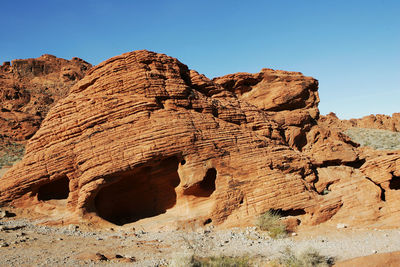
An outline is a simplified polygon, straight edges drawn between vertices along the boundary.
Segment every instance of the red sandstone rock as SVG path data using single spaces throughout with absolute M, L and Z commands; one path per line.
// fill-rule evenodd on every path
M 269 209 L 282 210 L 283 215 L 294 216 L 304 224 L 315 224 L 330 220 L 342 220 L 350 225 L 375 222 L 389 214 L 391 207 L 382 200 L 382 189 L 358 167 L 363 164 L 367 166 L 374 159 L 366 156 L 342 133 L 317 125 L 318 113 L 317 80 L 294 73 L 264 69 L 258 74 L 234 74 L 211 80 L 187 67 L 176 59 L 164 55 L 146 51 L 136 51 L 114 57 L 91 69 L 84 78 L 72 87 L 68 95 L 51 108 L 37 133 L 29 141 L 24 159 L 5 174 L 0 185 L 0 204 L 10 203 L 20 207 L 34 207 L 38 211 L 54 215 L 62 212 L 64 221 L 88 221 L 100 225 L 109 222 L 120 225 L 132 223 L 148 227 L 175 227 L 200 226 L 210 223 L 223 226 L 253 225 L 256 217 Z M 331 192 L 324 196 L 321 190 L 328 187 Z M 390 225 L 399 225 L 394 220 Z
M 326 164 L 331 165 L 340 165 L 348 163 L 352 163 L 357 162 L 359 158 L 357 150 L 357 145 L 351 141 L 349 137 L 340 132 L 318 126 L 314 126 L 307 134 L 307 144 L 303 147 L 302 151 L 308 155 L 312 160 L 314 164 L 318 166 Z
M 234 93 L 242 100 L 254 105 L 260 109 L 268 111 L 297 110 L 300 109 L 315 108 L 319 101 L 317 92 L 318 86 L 318 81 L 310 77 L 306 77 L 298 72 L 291 72 L 268 69 L 263 69 L 260 73 L 255 74 L 243 73 L 232 74 L 213 79 L 214 82 L 224 87 L 225 89 Z
M 337 267 L 352 267 L 356 266 L 371 267 L 395 267 L 400 266 L 400 251 L 395 251 L 397 252 L 394 252 L 374 254 L 362 257 L 359 257 L 341 262 L 336 263 L 334 266 Z
M 329 114 L 321 117 L 319 121 L 319 124 L 325 127 L 340 129 L 342 131 L 355 127 L 356 128 L 370 128 L 388 130 L 396 132 L 400 132 L 400 113 L 394 113 L 390 116 L 380 114 L 374 115 L 370 115 L 357 119 L 344 120 L 340 120 L 333 112 Z
M 28 139 L 36 132 L 51 106 L 61 98 L 66 96 L 70 87 L 83 77 L 86 72 L 92 65 L 78 58 L 74 58 L 70 60 L 61 59 L 51 55 L 44 55 L 35 59 L 13 60 L 11 64 L 5 63 L 0 68 L 0 103 L 1 107 L 0 116 L 0 134 L 2 138 L 11 141 L 24 141 Z

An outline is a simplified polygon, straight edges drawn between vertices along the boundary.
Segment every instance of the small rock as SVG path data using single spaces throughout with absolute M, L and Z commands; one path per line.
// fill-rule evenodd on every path
M 15 217 L 15 214 L 10 212 L 6 210 L 0 210 L 0 218 Z
M 372 253 L 375 254 L 379 251 L 376 250 L 373 250 Z
M 74 232 L 78 230 L 79 228 L 79 226 L 71 224 L 71 225 L 68 226 L 68 230 Z
M 343 223 L 338 223 L 336 227 L 338 229 L 343 229 L 348 227 L 348 225 Z
M 294 236 L 297 236 L 297 233 L 294 232 L 290 235 Z
M 77 260 L 85 260 L 102 261 L 106 261 L 109 259 L 106 256 L 100 253 L 93 253 L 87 252 L 83 252 L 75 256 Z
M 107 257 L 100 253 L 96 253 L 96 255 L 98 259 L 98 260 L 102 261 L 106 261 L 109 259 Z
M 4 242 L 2 243 L 0 243 L 0 247 L 7 247 L 10 245 L 8 243 Z
M 136 258 L 132 256 L 128 256 L 130 257 L 126 257 L 127 261 L 130 262 L 136 262 Z

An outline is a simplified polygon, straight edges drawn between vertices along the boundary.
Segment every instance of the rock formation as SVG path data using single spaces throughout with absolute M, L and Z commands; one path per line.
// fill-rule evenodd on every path
M 396 132 L 400 132 L 400 113 L 394 113 L 390 116 L 381 114 L 373 115 L 366 116 L 358 119 L 341 120 L 337 117 L 335 113 L 331 113 L 321 117 L 318 124 L 324 125 L 324 127 L 332 127 L 342 131 L 352 128 L 369 128 L 387 130 Z
M 116 56 L 89 70 L 84 78 L 73 86 L 68 95 L 51 108 L 38 131 L 29 141 L 24 159 L 5 174 L 0 185 L 0 203 L 33 208 L 51 216 L 56 220 L 83 221 L 98 225 L 113 223 L 119 225 L 130 224 L 146 227 L 182 227 L 214 224 L 222 227 L 252 225 L 259 214 L 271 209 L 278 210 L 284 216 L 295 216 L 303 224 L 318 224 L 328 220 L 356 224 L 368 223 L 398 225 L 398 221 L 390 219 L 391 215 L 400 211 L 400 206 L 387 202 L 398 193 L 398 152 L 384 152 L 370 156 L 367 150 L 359 148 L 344 134 L 317 124 L 319 114 L 318 81 L 299 73 L 264 69 L 258 74 L 239 73 L 210 80 L 172 57 L 143 50 Z
M 379 267 L 383 266 L 388 267 L 395 267 L 400 265 L 400 253 L 398 250 L 397 252 L 393 252 L 374 254 L 362 257 L 359 257 L 348 260 L 335 264 L 334 267 L 351 267 L 355 266 L 372 267 Z
M 51 107 L 61 98 L 66 96 L 71 86 L 84 76 L 86 72 L 92 65 L 78 58 L 74 58 L 70 60 L 61 59 L 51 55 L 44 55 L 35 59 L 14 60 L 11 62 L 5 62 L 0 68 L 0 103 L 1 107 L 0 114 L 0 139 L 10 141 L 24 141 L 30 138 L 38 129 L 42 121 Z

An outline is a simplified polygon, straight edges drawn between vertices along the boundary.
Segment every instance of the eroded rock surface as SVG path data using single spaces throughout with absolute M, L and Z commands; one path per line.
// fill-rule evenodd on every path
M 390 116 L 381 114 L 374 115 L 370 115 L 357 119 L 344 120 L 340 120 L 333 112 L 325 116 L 321 116 L 319 123 L 324 126 L 339 129 L 342 131 L 352 128 L 369 128 L 387 130 L 396 132 L 400 132 L 400 113 L 394 113 Z
M 38 131 L 29 141 L 24 159 L 5 174 L 0 185 L 0 202 L 22 207 L 31 207 L 64 221 L 85 221 L 101 225 L 110 223 L 120 225 L 131 223 L 135 226 L 180 228 L 206 225 L 235 226 L 253 225 L 256 217 L 269 209 L 280 210 L 284 216 L 295 216 L 304 224 L 317 224 L 329 220 L 352 224 L 376 222 L 400 208 L 390 206 L 382 196 L 387 190 L 367 174 L 373 159 L 360 152 L 357 145 L 340 132 L 318 125 L 318 81 L 298 73 L 264 69 L 258 74 L 239 73 L 211 80 L 184 65 L 176 59 L 165 55 L 142 50 L 114 57 L 89 70 L 85 77 L 72 87 L 68 95 L 51 108 Z M 386 182 L 397 179 L 397 168 Z M 385 166 L 376 166 L 390 172 L 392 168 Z M 387 161 L 398 160 L 394 156 Z M 392 225 L 399 224 L 393 220 Z
M 84 76 L 86 72 L 92 65 L 78 58 L 72 58 L 72 60 L 66 60 L 50 55 L 44 55 L 35 59 L 21 59 L 3 63 L 0 67 L 0 104 L 1 108 L 0 113 L 0 132 L 1 140 L 12 141 L 25 141 L 31 137 L 38 129 L 42 121 L 51 107 L 61 98 L 66 96 L 71 86 Z
M 351 267 L 356 266 L 375 267 L 379 267 L 383 266 L 390 267 L 395 267 L 400 265 L 400 252 L 396 251 L 397 252 L 392 252 L 375 254 L 367 256 L 354 258 L 346 261 L 340 262 L 334 265 L 336 267 Z

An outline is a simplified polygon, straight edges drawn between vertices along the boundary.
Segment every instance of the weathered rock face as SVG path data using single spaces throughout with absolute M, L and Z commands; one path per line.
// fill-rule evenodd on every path
M 319 123 L 325 127 L 329 127 L 341 130 L 342 131 L 355 127 L 356 128 L 369 128 L 387 130 L 396 132 L 400 132 L 400 113 L 394 113 L 390 116 L 380 114 L 367 116 L 357 119 L 344 120 L 340 120 L 333 112 L 325 116 L 321 116 Z
M 383 266 L 388 267 L 395 267 L 400 265 L 400 252 L 396 250 L 396 252 L 374 254 L 362 257 L 359 257 L 341 262 L 335 264 L 334 267 L 351 267 L 355 266 L 374 267 L 379 267 Z
M 316 108 L 316 104 L 320 101 L 317 93 L 318 85 L 318 81 L 310 77 L 304 77 L 300 72 L 291 72 L 268 69 L 264 69 L 259 73 L 255 74 L 241 73 L 233 74 L 213 79 L 214 82 L 220 85 L 226 90 L 232 92 L 241 99 L 263 110 L 268 111 L 297 110 L 311 108 Z
M 34 59 L 15 60 L 10 63 L 6 61 L 0 68 L 0 103 L 1 107 L 0 116 L 0 136 L 4 139 L 10 141 L 24 141 L 30 138 L 38 129 L 42 121 L 51 107 L 61 98 L 66 96 L 69 90 L 77 81 L 83 77 L 86 72 L 92 65 L 78 58 L 74 58 L 70 61 L 50 55 L 44 55 L 38 58 Z
M 284 216 L 297 216 L 305 224 L 317 224 L 336 217 L 342 222 L 360 223 L 385 217 L 381 211 L 385 204 L 381 197 L 383 189 L 366 177 L 360 166 L 369 162 L 370 158 L 359 152 L 356 146 L 345 135 L 317 126 L 318 112 L 317 81 L 301 74 L 264 69 L 258 74 L 238 74 L 225 76 L 212 81 L 171 57 L 147 51 L 137 51 L 114 57 L 93 68 L 50 110 L 37 133 L 29 141 L 24 159 L 5 174 L 0 185 L 0 203 L 26 207 L 34 206 L 36 210 L 49 213 L 57 219 L 57 211 L 63 211 L 63 220 L 88 221 L 100 225 L 108 222 L 119 225 L 131 223 L 147 227 L 184 227 L 190 225 L 214 224 L 224 226 L 252 225 L 259 214 L 270 209 L 281 210 Z M 362 197 L 354 196 L 354 190 L 362 190 Z M 366 215 L 354 218 L 348 214 L 358 213 Z M 286 92 L 288 96 L 279 95 L 278 90 Z M 391 171 L 390 167 L 383 167 L 385 171 Z

